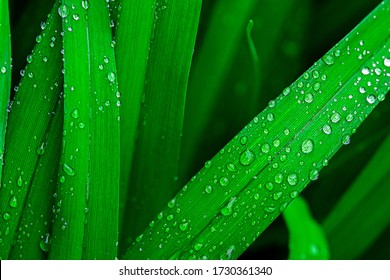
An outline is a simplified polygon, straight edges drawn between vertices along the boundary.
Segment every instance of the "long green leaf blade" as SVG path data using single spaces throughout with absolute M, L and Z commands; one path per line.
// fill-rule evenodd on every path
M 178 173 L 178 162 L 181 144 L 181 138 L 187 85 L 197 31 L 201 5 L 201 0 L 183 1 L 177 0 L 168 2 L 162 1 L 157 1 L 155 14 L 156 19 L 153 27 L 148 66 L 144 89 L 144 102 L 142 107 L 137 148 L 134 159 L 135 164 L 132 171 L 131 186 L 128 203 L 128 213 L 125 217 L 127 226 L 124 230 L 124 234 L 134 238 L 146 227 L 148 223 L 178 190 L 176 177 Z
M 29 187 L 29 191 L 20 221 L 19 229 L 15 237 L 14 246 L 10 254 L 10 259 L 23 259 L 28 260 L 45 259 L 50 248 L 51 238 L 52 212 L 56 194 L 57 178 L 57 168 L 52 168 L 59 165 L 61 151 L 58 147 L 58 143 L 61 143 L 62 133 L 63 111 L 63 104 L 62 102 L 57 105 L 55 116 L 50 122 L 47 134 L 42 144 L 37 150 L 40 155 L 34 176 Z
M 121 134 L 121 142 L 120 147 L 121 151 L 120 164 L 121 171 L 120 204 L 120 230 L 122 227 L 123 217 L 129 187 L 130 174 L 137 131 L 146 73 L 154 15 L 154 9 L 156 0 L 134 0 L 130 1 L 120 1 L 121 10 L 116 34 L 116 56 L 122 58 L 117 60 L 119 89 L 121 93 L 121 106 L 120 110 L 121 116 L 121 122 L 120 126 Z
M 53 239 L 49 258 L 56 259 L 113 259 L 117 256 L 119 200 L 119 122 L 118 93 L 114 52 L 110 26 L 109 11 L 106 1 L 102 0 L 92 2 L 82 1 L 65 0 L 59 8 L 59 13 L 63 20 L 63 32 L 65 80 L 64 89 L 64 126 L 63 151 L 61 158 L 59 184 L 57 200 L 60 210 L 56 215 L 53 227 Z
M 389 89 L 390 46 L 388 14 L 390 10 L 390 1 L 385 0 L 352 31 L 311 68 L 289 87 L 218 153 L 176 196 L 163 210 L 131 247 L 124 258 L 139 259 L 147 258 L 162 259 L 173 257 L 183 259 L 193 258 L 200 259 L 233 259 L 238 257 L 311 181 L 316 179 L 320 170 L 327 165 L 329 160 L 343 144 L 348 144 L 351 136 L 366 117 L 385 96 Z
M 0 55 L 0 164 L 0 184 L 2 181 L 2 172 L 3 166 L 5 138 L 7 122 L 7 109 L 9 101 L 10 96 L 11 80 L 11 47 L 10 26 L 8 6 L 8 0 L 0 0 L 0 45 L 2 49 Z
M 389 186 L 390 182 L 389 178 L 390 172 L 390 160 L 388 156 L 390 149 L 390 137 L 389 135 L 378 149 L 373 157 L 332 210 L 329 214 L 324 222 L 324 228 L 328 237 L 333 259 L 355 259 L 361 256 L 386 229 L 390 223 L 389 212 L 390 214 L 390 199 L 388 195 Z
M 9 117 L 6 139 L 7 152 L 5 156 L 5 164 L 3 170 L 3 183 L 0 189 L 0 209 L 3 220 L 0 224 L 0 231 L 8 234 L 3 235 L 3 241 L 0 245 L 0 259 L 7 259 L 10 251 L 25 203 L 40 155 L 38 151 L 45 139 L 47 130 L 60 97 L 62 86 L 62 73 L 60 33 L 61 22 L 57 13 L 58 6 L 56 4 L 49 16 L 46 26 L 41 35 L 41 41 L 35 47 L 32 54 L 28 58 L 28 63 L 14 98 Z M 42 69 L 46 69 L 43 73 Z

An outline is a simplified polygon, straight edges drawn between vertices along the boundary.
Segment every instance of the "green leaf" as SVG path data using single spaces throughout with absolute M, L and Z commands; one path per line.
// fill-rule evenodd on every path
M 121 9 L 119 13 L 120 17 L 117 28 L 116 37 L 116 56 L 122 58 L 117 61 L 119 89 L 121 93 L 121 98 L 122 102 L 120 110 L 121 117 L 120 132 L 121 133 L 120 146 L 121 153 L 120 160 L 121 175 L 120 200 L 120 229 L 121 233 L 124 211 L 129 187 L 130 174 L 137 131 L 143 93 L 146 73 L 152 28 L 153 25 L 155 0 L 134 0 L 120 2 Z
M 390 222 L 389 214 L 390 212 L 390 200 L 388 194 L 388 187 L 390 183 L 390 160 L 388 156 L 390 151 L 390 135 L 385 140 L 380 146 L 362 171 L 331 211 L 324 222 L 324 228 L 328 237 L 333 259 L 355 259 L 360 257 L 386 229 Z
M 116 81 L 116 71 L 114 51 L 110 26 L 109 11 L 106 1 L 82 1 L 64 0 L 58 10 L 63 22 L 64 71 L 64 126 L 61 161 L 59 171 L 59 182 L 57 199 L 56 203 L 59 210 L 54 219 L 52 245 L 49 257 L 53 259 L 113 259 L 117 256 L 119 200 L 119 126 L 118 89 Z
M 182 259 L 234 259 L 240 255 L 312 180 L 316 180 L 319 172 L 342 145 L 348 144 L 352 135 L 367 116 L 384 97 L 389 90 L 390 50 L 388 15 L 390 8 L 390 1 L 384 1 L 341 41 L 299 78 L 251 122 L 209 162 L 205 166 L 176 196 L 164 209 L 129 249 L 123 258 L 138 259 L 166 259 L 172 257 Z
M 45 259 L 50 248 L 51 238 L 51 227 L 53 215 L 52 211 L 56 195 L 57 177 L 58 170 L 54 167 L 59 165 L 61 151 L 58 147 L 58 143 L 61 143 L 63 115 L 63 105 L 61 101 L 56 108 L 55 115 L 51 120 L 45 139 L 41 146 L 36 150 L 40 155 L 31 183 L 23 212 L 20 219 L 19 228 L 24 229 L 17 231 L 14 244 L 10 254 L 10 259 Z
M 0 245 L 0 259 L 6 259 L 11 249 L 11 245 L 15 238 L 19 223 L 32 180 L 40 157 L 39 151 L 46 139 L 46 134 L 59 100 L 63 82 L 61 71 L 62 67 L 61 58 L 60 28 L 61 23 L 57 13 L 58 6 L 55 5 L 41 34 L 42 40 L 35 47 L 31 55 L 27 58 L 28 64 L 17 90 L 9 116 L 6 138 L 7 151 L 5 155 L 5 164 L 3 170 L 3 181 L 0 191 L 0 207 L 3 220 L 0 224 L 0 231 L 4 233 L 2 237 L 3 241 Z
M 300 196 L 293 200 L 283 213 L 283 216 L 286 222 L 289 232 L 289 247 L 290 251 L 289 255 L 289 259 L 296 260 L 324 260 L 329 259 L 329 249 L 325 234 L 322 228 L 311 215 L 309 207 L 306 201 Z
M 10 26 L 8 6 L 8 1 L 4 0 L 0 0 L 0 45 L 2 49 L 0 55 L 0 164 L 0 182 L 2 182 L 2 172 L 3 166 L 5 138 L 7 122 L 7 109 L 9 101 L 10 96 L 11 80 L 11 47 Z
M 134 157 L 134 165 L 131 175 L 131 192 L 128 199 L 128 210 L 125 216 L 126 226 L 123 230 L 124 236 L 134 238 L 145 228 L 147 224 L 179 189 L 177 184 L 178 162 L 180 152 L 185 100 L 188 80 L 197 31 L 201 5 L 201 1 L 177 1 L 157 1 L 149 54 L 149 58 L 144 87 L 144 102 L 142 107 L 136 151 Z

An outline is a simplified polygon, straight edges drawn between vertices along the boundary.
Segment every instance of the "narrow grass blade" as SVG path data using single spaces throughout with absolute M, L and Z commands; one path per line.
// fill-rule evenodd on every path
M 390 180 L 390 160 L 388 156 L 390 151 L 390 137 L 389 135 L 378 149 L 375 154 L 366 166 L 329 214 L 324 222 L 324 228 L 328 237 L 333 259 L 355 259 L 360 257 L 386 229 L 390 223 L 390 199 L 388 195 Z
M 0 245 L 0 258 L 4 259 L 8 257 L 26 199 L 37 164 L 40 157 L 39 150 L 46 136 L 46 132 L 58 102 L 62 88 L 62 73 L 60 33 L 61 23 L 57 13 L 57 4 L 53 9 L 46 24 L 46 28 L 42 33 L 42 41 L 36 45 L 32 54 L 28 58 L 28 64 L 23 73 L 22 80 L 18 87 L 9 116 L 6 138 L 7 151 L 5 155 L 5 164 L 3 168 L 3 183 L 0 189 L 0 211 L 4 221 L 0 222 L 0 231 L 7 234 L 2 235 L 3 241 Z
M 53 259 L 113 259 L 117 256 L 119 193 L 119 108 L 114 51 L 110 26 L 109 11 L 106 1 L 82 1 L 64 0 L 61 4 L 58 11 L 63 20 L 63 27 L 64 67 L 65 71 L 64 82 L 64 134 L 59 176 L 59 183 L 57 201 L 57 212 L 54 220 L 52 245 L 49 257 Z
M 128 200 L 129 210 L 125 216 L 127 226 L 123 231 L 125 235 L 135 238 L 147 225 L 150 220 L 156 215 L 163 205 L 171 199 L 178 190 L 176 177 L 178 172 L 178 162 L 181 144 L 181 139 L 187 84 L 190 69 L 200 13 L 201 1 L 185 1 L 178 0 L 168 2 L 158 1 L 156 5 L 155 18 L 149 55 L 149 59 L 144 90 L 144 103 L 142 107 L 137 148 L 135 155 L 131 181 L 131 193 Z
M 6 132 L 7 120 L 7 109 L 10 97 L 11 79 L 11 47 L 10 26 L 8 6 L 8 0 L 0 0 L 0 44 L 1 48 L 0 59 L 0 183 L 2 183 L 2 174 L 4 154 L 5 136 Z
M 120 162 L 121 173 L 120 202 L 120 233 L 122 228 L 123 217 L 129 185 L 131 167 L 137 131 L 145 80 L 154 16 L 154 9 L 156 0 L 132 0 L 132 1 L 120 1 L 120 19 L 118 23 L 116 34 L 116 56 L 121 59 L 117 59 L 118 77 L 119 89 L 121 93 L 121 106 L 120 110 L 121 118 L 120 130 L 121 136 L 121 142 L 120 147 L 121 151 Z
M 182 259 L 234 259 L 240 255 L 312 180 L 316 180 L 320 171 L 341 146 L 349 143 L 351 136 L 389 90 L 390 48 L 388 14 L 390 10 L 390 1 L 384 1 L 341 41 L 299 78 L 251 122 L 209 162 L 205 166 L 176 196 L 164 209 L 129 249 L 123 258 L 140 259 L 166 259 L 172 257 Z
M 63 105 L 61 101 L 57 106 L 55 115 L 52 119 L 44 141 L 38 149 L 40 156 L 35 172 L 34 176 L 29 187 L 29 191 L 20 221 L 12 250 L 10 254 L 10 259 L 29 259 L 34 260 L 46 258 L 50 247 L 51 240 L 52 210 L 56 194 L 57 178 L 57 168 L 52 168 L 59 165 L 61 151 L 58 147 L 58 143 L 61 143 L 62 135 L 63 109 Z
M 289 247 L 290 251 L 289 255 L 289 259 L 296 260 L 324 260 L 329 259 L 329 249 L 325 234 L 321 226 L 315 221 L 311 215 L 309 207 L 306 201 L 300 196 L 293 200 L 283 213 L 283 216 L 286 222 L 289 232 Z

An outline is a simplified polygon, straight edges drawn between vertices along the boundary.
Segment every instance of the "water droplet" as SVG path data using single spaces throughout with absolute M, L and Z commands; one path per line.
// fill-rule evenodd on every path
M 113 83 L 114 82 L 115 82 L 116 77 L 115 73 L 111 72 L 110 71 L 107 75 L 108 80 Z
M 318 179 L 319 175 L 319 171 L 316 169 L 314 169 L 310 171 L 309 175 L 309 179 L 313 181 Z
M 3 215 L 3 219 L 6 221 L 10 220 L 11 216 L 9 213 L 5 212 Z
M 332 127 L 330 125 L 326 124 L 322 127 L 323 132 L 328 135 L 330 135 L 332 132 Z
M 16 197 L 15 196 L 11 197 L 11 198 L 9 202 L 10 207 L 15 208 L 18 206 L 18 201 Z
M 232 163 L 228 163 L 230 164 L 226 164 L 228 165 L 226 166 L 229 171 L 233 172 L 237 172 L 236 166 Z
M 210 185 L 209 185 L 205 187 L 205 192 L 209 194 L 213 191 L 213 187 Z
M 295 198 L 299 195 L 298 191 L 293 191 L 290 193 L 290 197 L 293 199 Z
M 207 161 L 205 164 L 205 168 L 210 168 L 212 164 L 212 161 Z
M 346 121 L 349 122 L 351 122 L 354 118 L 355 117 L 351 114 L 348 114 L 346 117 Z
M 233 206 L 236 201 L 236 197 L 232 197 L 230 201 L 228 203 L 223 209 L 222 207 L 221 213 L 225 216 L 231 215 L 233 212 Z
M 267 120 L 271 122 L 274 121 L 275 117 L 273 113 L 269 113 L 267 116 Z
M 267 182 L 265 186 L 269 191 L 272 191 L 274 188 L 274 184 L 271 182 Z
M 174 219 L 174 215 L 170 214 L 172 215 L 168 215 L 166 219 L 169 221 L 172 221 Z
M 308 139 L 304 141 L 303 142 L 301 146 L 301 149 L 303 153 L 307 154 L 312 152 L 314 147 L 314 144 L 312 140 L 310 139 Z
M 278 184 L 282 183 L 283 179 L 283 174 L 281 173 L 279 173 L 275 175 L 275 179 L 274 177 L 276 183 Z
M 76 21 L 78 21 L 80 17 L 79 16 L 77 13 L 73 15 L 73 19 Z
M 71 112 L 71 116 L 75 119 L 77 119 L 79 116 L 79 112 L 77 108 L 75 109 Z
M 369 104 L 374 104 L 376 101 L 376 96 L 372 94 L 371 94 L 367 96 L 366 99 Z
M 275 211 L 275 207 L 265 207 L 264 210 L 269 213 L 273 213 Z
M 227 186 L 229 183 L 229 179 L 225 177 L 220 178 L 220 182 L 219 180 L 221 186 Z
M 364 87 L 360 87 L 359 90 L 359 92 L 363 94 L 366 93 L 366 89 Z
M 67 17 L 69 13 L 69 9 L 67 5 L 63 4 L 58 8 L 58 11 L 59 15 L 63 18 Z
M 368 75 L 370 72 L 371 71 L 367 68 L 363 68 L 361 72 L 362 72 L 363 75 Z
M 235 249 L 235 246 L 233 245 L 229 247 L 226 252 L 222 252 L 220 255 L 220 259 L 223 260 L 230 260 L 234 257 L 232 255 Z
M 187 230 L 189 225 L 188 222 L 183 222 L 185 223 L 181 223 L 179 226 L 180 230 L 182 231 L 186 231 Z
M 327 65 L 331 65 L 334 64 L 334 59 L 332 55 L 328 54 L 324 56 L 324 61 Z
M 70 166 L 66 163 L 64 163 L 63 166 L 63 171 L 70 176 L 75 176 L 76 174 L 75 170 Z
M 390 67 L 390 58 L 385 58 L 384 60 L 384 64 L 386 67 Z
M 336 123 L 340 121 L 341 117 L 339 113 L 335 112 L 331 115 L 331 119 L 330 117 L 332 123 Z
M 23 183 L 22 176 L 20 175 L 17 180 L 17 185 L 20 187 L 22 187 Z
M 240 139 L 240 143 L 243 145 L 245 145 L 247 143 L 247 139 L 248 140 L 246 136 L 242 136 Z
M 311 103 L 312 103 L 314 99 L 313 95 L 311 93 L 307 93 L 305 96 L 304 100 L 306 101 L 304 102 Z
M 343 136 L 342 140 L 342 144 L 346 145 L 350 144 L 350 136 L 348 135 L 344 135 L 346 136 Z
M 0 72 L 3 74 L 7 72 L 7 68 L 4 66 L 3 65 L 0 69 Z
M 50 248 L 50 242 L 51 242 L 50 238 L 50 234 L 48 233 L 43 237 L 42 238 L 42 239 L 39 244 L 40 248 L 43 252 L 48 252 Z
M 278 192 L 274 194 L 273 197 L 273 198 L 275 201 L 280 199 L 282 197 L 283 193 L 284 192 Z
M 251 150 L 247 149 L 241 154 L 241 155 L 239 159 L 240 163 L 245 166 L 249 165 L 255 160 L 255 156 L 253 152 Z
M 268 153 L 270 150 L 270 145 L 267 143 L 266 143 L 262 145 L 261 149 L 263 153 Z
M 293 173 L 293 174 L 288 175 L 287 179 L 288 183 L 292 186 L 295 186 L 298 182 L 298 178 L 297 174 Z
M 81 4 L 84 9 L 88 9 L 89 7 L 89 1 L 88 0 L 85 0 L 81 1 Z
M 175 206 L 176 200 L 175 198 L 173 199 L 168 202 L 168 206 L 169 208 L 173 208 Z

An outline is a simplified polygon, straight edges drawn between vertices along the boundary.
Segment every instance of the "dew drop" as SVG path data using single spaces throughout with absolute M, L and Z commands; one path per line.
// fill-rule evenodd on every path
M 297 192 L 299 191 L 293 191 L 290 193 L 290 197 L 293 199 L 297 197 L 299 193 Z
M 361 72 L 362 72 L 363 75 L 368 75 L 370 72 L 371 71 L 367 68 L 363 68 Z
M 310 139 L 306 139 L 308 140 L 304 140 L 301 146 L 301 149 L 303 153 L 308 154 L 312 152 L 314 147 L 314 144 L 312 140 Z
M 304 102 L 311 103 L 312 103 L 314 99 L 313 95 L 311 93 L 307 93 L 305 96 L 304 100 L 306 101 Z
M 317 180 L 319 176 L 319 171 L 316 169 L 314 169 L 310 171 L 309 175 L 309 179 L 313 181 Z
M 324 60 L 324 61 L 327 65 L 331 65 L 334 64 L 334 59 L 332 55 L 329 54 L 325 55 Z
M 237 172 L 236 166 L 232 163 L 228 163 L 230 164 L 226 164 L 228 165 L 226 166 L 229 171 L 233 172 Z
M 10 220 L 11 216 L 9 213 L 5 212 L 3 215 L 3 219 L 6 221 Z
M 331 115 L 331 119 L 330 117 L 332 123 L 338 123 L 340 121 L 341 117 L 339 113 L 335 112 Z
M 88 9 L 89 7 L 89 1 L 88 0 L 85 0 L 81 1 L 81 4 L 84 9 Z
M 219 180 L 221 186 L 227 186 L 229 183 L 229 179 L 225 177 L 220 178 L 220 182 Z
M 79 116 L 79 112 L 77 108 L 75 109 L 71 112 L 71 114 L 72 118 L 77 119 Z
M 275 117 L 273 113 L 269 113 L 267 116 L 267 120 L 271 122 L 274 121 Z
M 205 187 L 205 192 L 209 194 L 213 191 L 213 187 L 210 185 L 209 185 Z
M 367 96 L 366 99 L 369 104 L 374 104 L 376 101 L 376 96 L 372 94 L 371 94 Z
M 246 136 L 242 136 L 240 139 L 240 143 L 243 145 L 245 145 L 247 143 L 247 139 L 248 140 Z
M 342 140 L 342 144 L 346 145 L 350 144 L 350 136 L 348 135 L 344 135 L 346 136 L 343 136 Z
M 211 167 L 212 163 L 212 161 L 207 161 L 204 166 L 206 167 L 204 168 L 208 168 L 207 169 Z
M 63 166 L 63 171 L 70 176 L 75 176 L 76 174 L 75 170 L 70 166 L 66 163 L 64 163 Z
M 40 248 L 43 252 L 48 252 L 50 248 L 50 235 L 48 232 L 42 239 L 39 244 Z
M 247 149 L 246 149 L 241 155 L 239 159 L 240 163 L 245 166 L 250 165 L 255 159 L 255 155 L 251 150 Z
M 183 222 L 185 223 L 181 223 L 179 226 L 179 229 L 182 231 L 186 231 L 187 230 L 189 225 L 188 222 Z
M 113 83 L 114 82 L 115 82 L 116 77 L 115 73 L 111 72 L 110 71 L 107 75 L 108 80 Z
M 275 207 L 265 207 L 264 210 L 269 213 L 273 213 L 275 211 Z
M 298 182 L 298 178 L 297 174 L 293 173 L 293 174 L 288 175 L 287 180 L 290 185 L 293 186 L 297 185 Z
M 332 132 L 332 127 L 330 125 L 326 124 L 322 127 L 323 132 L 328 135 L 330 135 Z
M 63 4 L 58 8 L 58 11 L 59 15 L 63 18 L 67 17 L 69 13 L 69 9 L 67 5 Z
M 7 72 L 7 68 L 4 66 L 3 65 L 0 69 L 0 72 L 3 74 Z
M 280 199 L 282 197 L 283 193 L 284 192 L 278 192 L 274 194 L 273 197 L 273 198 L 275 201 Z
M 20 175 L 17 180 L 17 184 L 20 188 L 21 186 L 22 188 L 23 182 L 21 175 Z
M 265 186 L 269 191 L 272 191 L 274 188 L 274 184 L 271 182 L 267 182 Z
M 235 246 L 233 245 L 229 247 L 226 252 L 222 252 L 220 255 L 220 259 L 223 260 L 231 260 L 233 256 L 232 255 L 235 249 Z
M 223 209 L 222 207 L 221 213 L 225 216 L 231 215 L 233 212 L 233 206 L 236 201 L 236 197 L 232 197 L 230 201 L 228 203 Z
M 9 202 L 10 207 L 15 208 L 18 206 L 18 201 L 16 197 L 15 196 L 11 197 L 11 198 Z
M 267 143 L 266 143 L 262 145 L 261 149 L 263 153 L 268 153 L 270 150 L 270 145 Z
M 384 64 L 386 67 L 390 67 L 390 58 L 385 58 L 384 60 Z
M 275 178 L 275 183 L 279 184 L 282 183 L 283 179 L 283 174 L 282 173 L 278 173 L 277 175 L 276 173 L 274 180 Z

